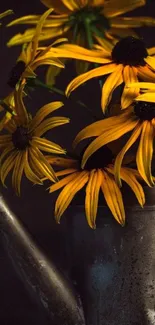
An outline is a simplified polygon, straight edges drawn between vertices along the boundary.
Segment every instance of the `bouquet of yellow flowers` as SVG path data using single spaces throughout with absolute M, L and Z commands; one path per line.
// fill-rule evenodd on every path
M 7 175 L 12 171 L 12 184 L 16 193 L 20 196 L 21 182 L 24 175 L 32 184 L 46 184 L 50 193 L 62 189 L 55 203 L 55 218 L 58 223 L 77 192 L 85 187 L 85 213 L 88 224 L 91 228 L 95 229 L 99 196 L 101 192 L 116 221 L 123 226 L 125 222 L 125 212 L 121 188 L 124 181 L 132 190 L 142 208 L 146 200 L 143 188 L 144 183 L 151 187 L 155 184 L 152 167 L 154 148 L 155 122 L 155 47 L 147 48 L 143 40 L 136 33 L 137 28 L 155 26 L 155 18 L 147 17 L 124 16 L 128 12 L 145 5 L 146 0 L 42 0 L 43 4 L 47 7 L 42 15 L 33 14 L 18 18 L 10 22 L 8 26 L 24 24 L 31 26 L 22 33 L 15 35 L 8 41 L 7 46 L 21 45 L 21 51 L 7 81 L 11 92 L 0 101 L 0 160 L 1 164 L 0 173 L 0 180 L 4 186 Z M 75 121 L 79 132 L 73 141 L 72 150 L 64 149 L 62 143 L 58 144 L 52 141 L 52 129 L 65 124 L 61 137 L 65 137 L 65 128 L 69 128 L 72 121 L 71 116 L 56 116 L 55 111 L 59 109 L 65 114 L 65 109 L 68 103 L 88 112 L 88 117 L 95 119 L 81 130 L 81 121 Z M 36 112 L 28 107 L 30 100 L 38 89 L 51 95 L 51 101 L 37 108 Z M 65 70 L 67 77 L 74 71 L 73 79 L 67 82 L 65 92 L 56 86 Z M 87 96 L 96 100 L 95 109 L 91 109 L 87 102 Z M 80 153 L 77 149 L 77 145 L 82 142 L 83 146 Z M 84 84 L 75 94 L 71 95 L 77 88 Z M 57 93 L 58 100 L 53 100 Z M 97 106 L 101 109 L 99 114 Z M 48 66 L 47 71 L 43 66 Z

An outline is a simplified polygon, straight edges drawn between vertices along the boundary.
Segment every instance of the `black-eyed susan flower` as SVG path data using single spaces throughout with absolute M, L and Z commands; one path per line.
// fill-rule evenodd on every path
M 39 37 L 42 32 L 42 28 L 49 14 L 51 13 L 52 9 L 49 9 L 41 16 L 39 20 L 33 35 L 30 41 L 30 43 L 26 43 L 23 45 L 21 53 L 18 58 L 15 67 L 12 69 L 8 83 L 11 87 L 15 87 L 15 86 L 19 80 L 30 77 L 36 77 L 36 73 L 35 72 L 38 67 L 43 65 L 56 66 L 54 67 L 64 68 L 64 64 L 55 56 L 52 56 L 52 52 L 49 53 L 50 48 L 58 43 L 64 41 L 64 39 L 62 40 L 58 40 L 54 43 L 49 46 L 44 48 L 45 49 L 40 48 L 38 43 L 39 41 Z M 48 52 L 48 56 L 47 55 Z
M 128 35 L 135 35 L 135 32 L 131 29 L 144 26 L 155 26 L 155 20 L 150 17 L 124 17 L 121 15 L 146 4 L 146 0 L 141 0 L 92 0 L 42 0 L 42 2 L 46 7 L 54 9 L 54 14 L 50 15 L 43 28 L 43 32 L 40 36 L 40 40 L 45 40 L 57 37 L 65 34 L 70 41 L 83 46 L 90 46 L 91 40 L 95 35 L 101 35 L 105 41 L 105 48 L 108 43 L 114 43 L 119 39 Z M 19 34 L 15 35 L 8 43 L 9 46 L 20 44 L 29 40 L 33 33 L 34 29 L 30 28 L 23 34 L 25 35 Z M 9 26 L 17 24 L 24 24 L 35 25 L 40 17 L 39 15 L 29 15 L 17 19 L 10 23 Z
M 12 170 L 12 184 L 17 194 L 20 195 L 20 186 L 23 173 L 32 182 L 36 184 L 42 184 L 41 177 L 47 177 L 54 182 L 58 180 L 53 169 L 44 156 L 42 152 L 58 154 L 63 154 L 66 152 L 59 145 L 43 137 L 43 134 L 55 127 L 69 122 L 69 119 L 64 117 L 52 117 L 46 118 L 47 115 L 53 112 L 62 106 L 63 102 L 52 102 L 41 107 L 33 118 L 28 114 L 23 101 L 23 84 L 14 93 L 14 110 L 16 114 L 4 127 L 6 134 L 0 135 L 0 161 L 1 165 L 0 174 L 0 179 L 3 185 L 5 184 L 5 180 L 10 171 Z
M 125 86 L 130 83 L 135 83 L 139 81 L 139 79 L 146 81 L 155 82 L 155 57 L 151 54 L 154 53 L 154 49 L 146 49 L 146 48 L 142 40 L 130 36 L 120 40 L 113 48 L 111 52 L 104 49 L 101 45 L 96 45 L 96 51 L 91 51 L 91 61 L 94 54 L 95 58 L 94 62 L 97 62 L 97 57 L 104 58 L 110 61 L 103 65 L 78 76 L 70 82 L 66 90 L 66 95 L 69 96 L 71 92 L 85 82 L 93 78 L 109 75 L 103 85 L 102 89 L 101 104 L 104 113 L 110 101 L 114 90 L 121 84 L 125 83 L 124 89 L 122 93 L 121 100 L 121 106 L 123 109 L 128 107 L 139 94 L 139 86 L 129 88 Z M 84 48 L 80 48 L 79 51 L 81 56 L 83 52 L 83 60 L 89 61 L 89 55 Z M 69 45 L 64 48 L 72 52 L 72 58 L 74 54 L 74 45 Z M 65 47 L 61 46 L 58 50 L 60 53 L 60 48 L 62 49 Z M 76 51 L 78 54 L 78 49 L 76 46 Z M 58 54 L 59 57 L 62 54 Z
M 115 170 L 115 178 L 118 185 L 121 186 L 121 181 L 120 170 L 121 166 L 124 156 L 134 143 L 139 139 L 138 148 L 136 154 L 136 160 L 137 166 L 139 173 L 144 181 L 150 186 L 154 186 L 154 179 L 151 172 L 151 165 L 153 154 L 153 144 L 155 132 L 154 128 L 155 122 L 155 103 L 136 101 L 135 104 L 124 111 L 122 111 L 119 115 L 108 118 L 94 123 L 86 127 L 86 128 L 79 132 L 74 142 L 74 146 L 78 144 L 82 140 L 91 137 L 96 137 L 91 143 L 86 150 L 83 156 L 82 163 L 82 169 L 85 165 L 90 156 L 95 153 L 98 149 L 107 144 L 118 139 L 129 132 L 132 131 L 126 143 L 120 151 L 116 158 L 115 163 L 114 172 Z
M 88 225 L 95 230 L 96 224 L 96 220 L 99 196 L 100 191 L 101 191 L 109 208 L 117 222 L 123 226 L 125 223 L 125 213 L 121 191 L 115 181 L 114 176 L 114 167 L 112 162 L 113 158 L 110 150 L 108 147 L 104 146 L 91 156 L 87 162 L 83 171 L 80 166 L 81 160 L 81 156 L 77 159 L 68 159 L 56 157 L 48 157 L 48 161 L 54 166 L 58 166 L 62 169 L 56 173 L 61 179 L 57 183 L 50 186 L 50 193 L 63 188 L 58 197 L 55 204 L 55 217 L 57 222 L 60 222 L 61 217 L 78 191 L 85 187 L 85 212 Z M 141 206 L 145 203 L 145 196 L 142 187 L 138 181 L 139 176 L 137 171 L 133 169 L 125 167 L 121 167 L 121 179 L 127 183 L 135 194 Z

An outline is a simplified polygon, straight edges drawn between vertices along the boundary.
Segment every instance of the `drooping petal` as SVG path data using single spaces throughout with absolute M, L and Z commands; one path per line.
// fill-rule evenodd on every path
M 65 117 L 58 117 L 60 116 L 57 117 L 49 118 L 44 121 L 37 127 L 36 128 L 34 131 L 34 135 L 39 136 L 37 137 L 41 136 L 49 130 L 50 130 L 61 125 L 62 125 L 66 124 L 70 122 L 70 119 Z
M 60 180 L 56 183 L 51 185 L 49 188 L 49 193 L 51 193 L 57 190 L 58 190 L 63 187 L 67 184 L 68 184 L 72 181 L 76 179 L 77 179 L 77 178 L 80 174 L 81 172 L 77 170 L 76 172 L 67 176 Z
M 138 82 L 137 73 L 137 68 L 135 67 L 131 67 L 127 65 L 127 66 L 124 67 L 123 73 L 123 77 L 125 84 L 125 85 L 121 98 L 121 103 L 122 109 L 124 109 L 128 107 L 132 104 L 134 100 L 139 94 L 139 88 L 138 86 L 131 88 L 130 89 L 125 86 L 129 83 L 134 83 Z
M 77 192 L 82 189 L 87 182 L 88 180 L 88 172 L 86 171 L 82 171 L 77 177 L 77 178 L 71 181 L 70 182 L 70 183 L 66 185 L 59 195 L 56 201 L 55 208 L 55 217 L 57 222 L 59 223 L 62 215 L 67 208 Z
M 20 196 L 20 189 L 22 176 L 23 174 L 26 161 L 26 153 L 25 151 L 21 152 L 23 151 L 19 152 L 16 158 L 15 157 L 15 162 L 12 175 L 12 182 L 13 188 L 14 188 L 17 195 Z
M 66 169 L 56 172 L 56 175 L 57 177 L 66 175 L 74 173 L 77 171 L 77 168 L 71 168 L 69 169 L 70 168 Z
M 24 168 L 25 176 L 34 184 L 42 185 L 43 184 L 41 180 L 38 176 L 38 175 L 35 174 L 31 168 L 28 160 L 28 151 L 26 151 L 26 162 Z
M 90 144 L 85 151 L 82 160 L 81 166 L 83 169 L 85 165 L 90 156 L 103 146 L 119 138 L 123 135 L 135 128 L 138 123 L 137 119 L 133 116 L 127 121 L 123 123 L 122 123 L 114 128 L 109 129 L 105 131 L 103 131 L 103 134 L 98 137 L 90 143 Z
M 46 116 L 58 109 L 64 105 L 63 103 L 59 101 L 54 101 L 56 102 L 52 102 L 45 105 L 41 108 L 38 111 L 33 119 L 30 124 L 30 127 L 31 131 L 35 130 L 37 127 L 43 120 Z
M 37 147 L 42 151 L 43 151 L 56 154 L 64 154 L 67 152 L 57 144 L 51 141 L 44 138 L 37 137 L 33 137 L 32 141 L 29 143 L 33 145 L 31 146 Z
M 28 113 L 27 112 L 23 99 L 23 94 L 25 83 L 23 82 L 18 89 L 15 89 L 14 93 L 15 107 L 15 111 L 19 120 L 19 124 L 23 124 L 23 125 L 29 121 Z
M 71 92 L 75 90 L 78 87 L 85 82 L 93 78 L 99 77 L 110 73 L 116 70 L 117 66 L 116 64 L 112 63 L 113 64 L 108 64 L 104 66 L 99 67 L 89 71 L 77 77 L 71 81 L 67 87 L 66 92 L 66 96 L 69 96 Z
M 121 192 L 119 188 L 115 182 L 114 177 L 107 172 L 103 171 L 103 180 L 101 186 L 101 187 L 103 194 L 108 206 L 117 222 L 123 226 L 124 226 L 125 222 L 125 214 L 122 196 Z
M 141 6 L 145 5 L 145 0 L 130 0 L 132 1 L 124 0 L 109 0 L 111 1 L 106 1 L 105 4 L 104 9 L 104 13 L 106 17 L 114 17 L 118 16 L 127 12 L 135 9 Z
M 39 21 L 36 27 L 35 33 L 32 39 L 32 48 L 31 59 L 32 61 L 35 57 L 38 46 L 39 36 L 41 32 L 43 26 L 46 19 L 50 14 L 50 13 L 54 10 L 51 8 L 49 9 L 41 16 Z
M 4 183 L 6 178 L 8 174 L 11 170 L 13 167 L 15 163 L 15 159 L 17 155 L 17 152 L 15 151 L 13 151 L 5 160 L 1 166 L 0 173 L 0 178 L 3 185 L 4 187 L 5 185 Z
M 150 121 L 144 121 L 143 123 L 143 127 L 141 135 L 140 141 L 137 152 L 136 159 L 138 170 L 141 176 L 150 187 L 155 185 L 154 184 L 153 178 L 151 172 L 151 167 L 153 152 L 153 146 L 154 132 L 154 128 Z
M 155 72 L 153 72 L 146 64 L 145 66 L 141 66 L 137 67 L 137 69 L 138 77 L 142 80 L 150 82 L 155 82 Z
M 49 163 L 45 158 L 43 154 L 39 151 L 39 149 L 35 147 L 35 148 L 31 146 L 29 150 L 29 154 L 32 160 L 34 165 L 38 168 L 40 173 L 44 176 L 46 177 L 53 182 L 56 182 L 57 180 L 57 178 L 54 171 L 52 167 Z
M 118 116 L 109 117 L 107 121 L 107 119 L 102 119 L 104 120 L 97 121 L 89 125 L 80 131 L 77 135 L 73 142 L 73 148 L 75 148 L 79 142 L 87 138 L 92 137 L 100 136 L 101 134 L 109 129 L 113 128 L 118 126 L 118 124 L 122 123 L 122 124 L 129 119 L 131 114 L 132 114 L 132 109 L 129 108 L 129 109 L 122 113 Z
M 121 64 L 119 64 L 116 68 L 114 72 L 111 73 L 109 77 L 108 77 L 103 85 L 102 90 L 102 94 L 101 101 L 102 111 L 105 112 L 110 101 L 112 97 L 112 94 L 115 89 L 116 88 L 121 84 L 123 83 L 123 75 L 122 77 L 123 65 Z
M 103 181 L 103 176 L 102 171 L 98 169 L 98 170 L 93 169 L 90 173 L 89 180 L 86 188 L 85 205 L 85 211 L 88 224 L 91 228 L 95 229 L 96 227 L 96 218 L 98 205 L 99 193 L 102 181 Z
M 116 158 L 114 167 L 115 177 L 116 182 L 121 188 L 121 174 L 120 176 L 121 165 L 125 154 L 129 149 L 136 141 L 140 135 L 143 127 L 143 124 L 140 122 L 139 121 L 135 129 L 129 139 L 126 143 L 123 148 L 119 153 Z
M 144 58 L 144 60 L 154 71 L 155 69 L 155 57 L 147 56 L 148 57 Z
M 143 206 L 145 203 L 145 195 L 142 187 L 140 183 L 139 183 L 135 174 L 135 170 L 131 169 L 133 168 L 128 168 L 122 167 L 120 171 L 121 179 L 127 183 L 130 187 L 131 189 L 135 194 L 140 205 L 143 207 Z M 113 165 L 105 169 L 110 173 L 112 173 L 113 176 L 114 174 L 114 169 Z

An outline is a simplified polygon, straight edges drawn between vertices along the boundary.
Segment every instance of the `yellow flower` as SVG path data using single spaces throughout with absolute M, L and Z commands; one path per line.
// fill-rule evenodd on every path
M 38 47 L 39 37 L 42 32 L 42 28 L 49 14 L 51 13 L 52 9 L 49 9 L 42 15 L 31 38 L 31 40 L 29 44 L 24 44 L 22 48 L 21 54 L 19 56 L 17 60 L 17 63 L 13 69 L 12 69 L 10 77 L 8 83 L 11 87 L 15 87 L 15 86 L 19 80 L 30 77 L 36 77 L 36 75 L 35 71 L 39 66 L 44 65 L 48 65 L 57 67 L 62 68 L 64 68 L 64 64 L 55 56 L 52 56 L 52 51 L 48 57 L 47 59 L 47 55 L 50 49 L 53 45 L 55 45 L 60 42 L 64 41 L 64 39 L 62 39 L 58 40 L 49 46 L 43 49 Z
M 64 103 L 60 102 L 52 102 L 43 106 L 36 114 L 33 119 L 27 112 L 23 100 L 23 85 L 21 85 L 18 90 L 15 90 L 14 95 L 14 99 L 15 105 L 14 110 L 16 114 L 5 126 L 6 134 L 0 135 L 0 147 L 1 151 L 0 158 L 1 165 L 0 174 L 0 179 L 3 185 L 7 176 L 12 169 L 12 183 L 17 195 L 20 195 L 20 186 L 23 173 L 32 182 L 36 184 L 42 184 L 41 179 L 43 176 L 47 177 L 54 182 L 58 180 L 53 169 L 48 162 L 41 151 L 57 154 L 64 154 L 65 150 L 58 145 L 42 137 L 43 134 L 49 130 L 55 127 L 69 122 L 69 119 L 64 117 L 52 117 L 45 119 L 46 116 L 61 107 Z
M 147 1 L 143 0 L 73 0 L 42 0 L 42 3 L 49 8 L 54 8 L 54 14 L 50 15 L 43 28 L 43 32 L 40 36 L 40 40 L 46 40 L 66 34 L 70 41 L 72 41 L 83 46 L 89 45 L 88 38 L 89 38 L 88 34 L 94 36 L 98 34 L 103 36 L 105 40 L 105 47 L 107 43 L 115 43 L 119 39 L 128 35 L 135 35 L 135 32 L 131 29 L 144 26 L 155 26 L 155 19 L 148 17 L 124 17 L 121 15 L 144 5 Z M 29 41 L 35 29 L 32 28 L 27 30 L 24 34 L 17 34 L 8 42 L 8 46 L 16 45 Z M 24 24 L 35 25 L 40 17 L 39 15 L 29 15 L 17 19 L 10 23 L 9 26 L 20 24 Z
M 55 217 L 58 224 L 62 215 L 69 205 L 77 192 L 86 186 L 85 193 L 85 212 L 87 221 L 89 226 L 94 229 L 96 228 L 96 219 L 100 189 L 102 191 L 104 198 L 114 217 L 119 224 L 124 225 L 125 223 L 125 214 L 122 196 L 121 192 L 114 179 L 114 167 L 112 163 L 112 155 L 110 150 L 105 146 L 99 150 L 88 160 L 84 170 L 80 168 L 80 159 L 68 159 L 56 157 L 48 157 L 48 160 L 52 165 L 61 167 L 62 169 L 56 173 L 60 178 L 62 175 L 62 179 L 55 184 L 50 186 L 50 193 L 62 188 L 63 188 L 56 201 L 55 208 Z M 142 187 L 138 181 L 139 176 L 137 171 L 131 168 L 121 167 L 121 178 L 129 185 L 136 196 L 141 206 L 145 203 L 145 196 Z
M 136 83 L 140 79 L 144 81 L 155 81 L 155 57 L 151 54 L 154 53 L 154 49 L 146 49 L 146 48 L 142 40 L 130 36 L 120 40 L 113 48 L 111 52 L 104 49 L 101 45 L 96 45 L 96 51 L 92 51 L 91 58 L 94 54 L 94 62 L 97 62 L 97 56 L 101 59 L 105 59 L 110 61 L 102 66 L 98 67 L 78 76 L 70 82 L 66 90 L 66 95 L 69 96 L 72 91 L 82 84 L 90 79 L 103 76 L 105 75 L 109 75 L 103 85 L 102 89 L 101 104 L 104 113 L 110 101 L 114 90 L 121 84 L 126 83 L 121 97 L 121 106 L 123 109 L 128 107 L 139 94 L 139 86 L 129 88 L 125 86 L 129 83 Z M 89 56 L 84 48 L 80 48 L 79 51 L 81 56 L 83 52 L 83 60 L 89 61 Z M 68 49 L 74 56 L 74 45 L 68 45 Z M 62 46 L 57 50 L 59 51 L 64 49 L 64 46 Z M 76 56 L 78 52 L 78 50 L 76 46 Z M 67 45 L 66 43 L 65 49 L 67 49 Z
M 154 179 L 151 172 L 151 165 L 153 154 L 153 144 L 155 132 L 155 104 L 153 103 L 136 101 L 134 105 L 123 111 L 118 115 L 96 122 L 86 127 L 86 128 L 79 132 L 74 142 L 74 147 L 82 140 L 91 137 L 97 137 L 91 143 L 86 150 L 83 156 L 82 163 L 82 169 L 85 165 L 90 156 L 95 153 L 98 149 L 107 144 L 118 139 L 128 132 L 133 131 L 128 140 L 119 153 L 116 157 L 114 171 L 115 169 L 115 178 L 118 185 L 121 186 L 121 180 L 120 171 L 122 162 L 125 154 L 139 138 L 140 139 L 136 155 L 136 160 L 137 166 L 139 173 L 145 182 L 150 186 L 154 186 Z

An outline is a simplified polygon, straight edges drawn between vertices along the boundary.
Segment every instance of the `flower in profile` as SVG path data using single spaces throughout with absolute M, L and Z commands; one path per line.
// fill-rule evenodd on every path
M 155 19 L 150 17 L 124 17 L 121 15 L 142 6 L 147 2 L 144 0 L 95 0 L 43 0 L 41 1 L 46 7 L 54 9 L 54 14 L 50 15 L 43 28 L 43 32 L 40 36 L 40 40 L 46 40 L 66 34 L 70 41 L 74 41 L 74 43 L 90 47 L 91 39 L 98 35 L 102 36 L 105 41 L 105 47 L 110 43 L 114 44 L 119 39 L 128 35 L 135 35 L 135 32 L 131 29 L 144 26 L 155 26 Z M 23 34 L 17 34 L 8 42 L 8 46 L 17 45 L 29 40 L 35 30 L 31 27 Z M 11 22 L 9 26 L 17 24 L 22 24 L 35 25 L 40 17 L 39 15 L 29 15 L 17 19 Z
M 31 77 L 35 79 L 36 75 L 35 71 L 39 66 L 46 65 L 53 66 L 61 68 L 64 68 L 64 64 L 55 56 L 52 56 L 52 52 L 51 51 L 49 56 L 48 53 L 50 49 L 53 45 L 59 44 L 57 43 L 64 41 L 64 39 L 57 40 L 57 41 L 49 46 L 44 48 L 45 49 L 39 48 L 39 37 L 42 32 L 42 28 L 49 14 L 51 13 L 52 9 L 49 9 L 41 16 L 35 29 L 30 41 L 30 43 L 26 43 L 23 45 L 21 53 L 18 58 L 15 67 L 12 69 L 8 83 L 13 89 L 19 81 L 25 78 Z
M 1 150 L 0 159 L 1 164 L 0 175 L 0 179 L 3 185 L 7 176 L 12 169 L 12 183 L 17 195 L 20 195 L 20 186 L 23 173 L 32 182 L 36 184 L 42 184 L 41 177 L 48 177 L 52 182 L 56 182 L 57 178 L 53 169 L 44 156 L 42 152 L 58 154 L 64 154 L 65 150 L 55 143 L 50 141 L 47 139 L 42 137 L 44 133 L 53 128 L 69 122 L 69 119 L 64 117 L 52 117 L 46 118 L 47 115 L 53 112 L 62 106 L 63 102 L 52 102 L 43 106 L 36 114 L 33 118 L 28 114 L 23 101 L 23 84 L 14 93 L 14 110 L 16 114 L 9 121 L 4 127 L 6 134 L 0 135 L 0 146 Z
M 116 183 L 121 187 L 121 173 L 120 175 L 121 166 L 124 156 L 134 143 L 139 139 L 138 148 L 136 154 L 136 162 L 138 171 L 142 178 L 150 187 L 154 185 L 154 178 L 151 171 L 151 166 L 153 154 L 153 144 L 155 133 L 155 103 L 147 102 L 136 101 L 133 106 L 131 106 L 127 109 L 116 116 L 113 116 L 103 120 L 95 122 L 79 132 L 74 142 L 74 147 L 82 140 L 91 137 L 96 137 L 91 143 L 86 150 L 83 156 L 82 163 L 82 169 L 85 165 L 90 156 L 95 153 L 98 149 L 107 144 L 118 139 L 129 132 L 132 131 L 127 141 L 116 157 L 114 167 Z
M 155 58 L 152 54 L 155 49 L 146 49 L 146 48 L 142 40 L 131 36 L 129 36 L 120 40 L 113 48 L 111 52 L 104 49 L 101 45 L 96 45 L 96 51 L 92 51 L 91 57 L 94 53 L 95 58 L 94 62 L 97 62 L 97 55 L 99 59 L 100 58 L 110 60 L 103 65 L 78 76 L 70 82 L 66 90 L 66 94 L 67 96 L 78 87 L 85 82 L 93 78 L 109 75 L 103 85 L 102 89 L 101 104 L 104 113 L 110 101 L 114 90 L 119 86 L 124 83 L 125 84 L 121 98 L 121 106 L 123 109 L 128 107 L 139 94 L 139 86 L 129 88 L 125 86 L 130 83 L 135 83 L 139 81 L 139 79 L 146 81 L 155 82 Z M 83 60 L 89 61 L 89 55 L 85 53 L 85 49 L 80 47 L 80 54 L 83 55 Z M 68 45 L 68 49 L 74 56 L 74 45 Z M 61 46 L 61 47 L 63 51 L 63 46 Z M 78 52 L 78 49 L 75 50 Z
M 121 191 L 115 181 L 114 176 L 114 167 L 112 162 L 113 158 L 111 151 L 108 147 L 104 146 L 89 158 L 83 171 L 80 166 L 81 161 L 81 157 L 75 159 L 71 159 L 55 157 L 48 157 L 48 161 L 54 166 L 58 166 L 62 169 L 57 172 L 56 175 L 63 178 L 56 183 L 50 186 L 50 193 L 63 188 L 58 197 L 55 204 L 55 217 L 57 222 L 59 223 L 61 217 L 78 191 L 85 187 L 85 212 L 87 221 L 89 226 L 94 229 L 96 228 L 96 219 L 100 189 L 108 206 L 117 222 L 123 226 L 125 223 L 125 213 Z M 141 206 L 145 203 L 145 196 L 142 187 L 138 181 L 139 176 L 137 171 L 131 168 L 121 167 L 121 179 L 127 183 L 135 194 Z

